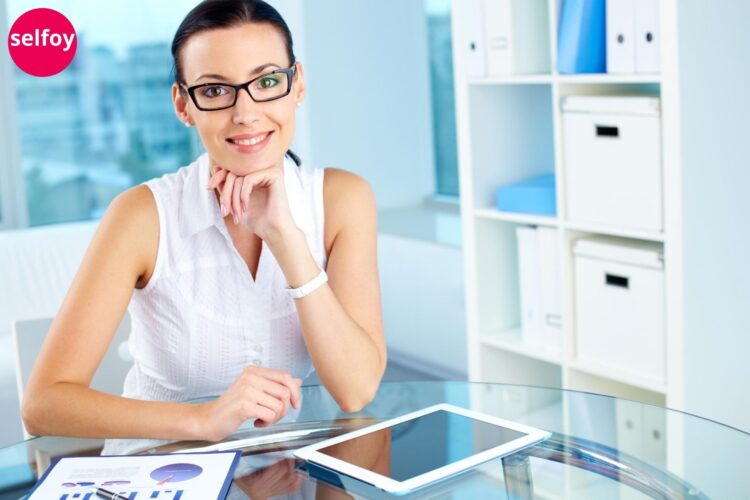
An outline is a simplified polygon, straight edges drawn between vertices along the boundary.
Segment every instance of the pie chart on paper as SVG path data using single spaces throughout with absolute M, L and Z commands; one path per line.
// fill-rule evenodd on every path
M 160 484 L 172 483 L 189 480 L 198 476 L 204 471 L 201 467 L 197 465 L 189 463 L 177 463 L 166 465 L 153 470 L 149 476 Z

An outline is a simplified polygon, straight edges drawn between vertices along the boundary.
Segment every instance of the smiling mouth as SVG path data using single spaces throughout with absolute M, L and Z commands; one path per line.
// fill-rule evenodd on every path
M 252 146 L 257 144 L 261 142 L 271 133 L 269 132 L 252 138 L 246 139 L 232 139 L 230 138 L 226 140 L 233 144 L 244 146 Z

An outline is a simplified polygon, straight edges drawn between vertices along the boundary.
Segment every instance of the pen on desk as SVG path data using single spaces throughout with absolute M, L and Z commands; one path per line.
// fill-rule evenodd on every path
M 99 487 L 95 491 L 96 496 L 104 499 L 111 500 L 129 500 L 129 497 L 121 495 L 103 488 Z

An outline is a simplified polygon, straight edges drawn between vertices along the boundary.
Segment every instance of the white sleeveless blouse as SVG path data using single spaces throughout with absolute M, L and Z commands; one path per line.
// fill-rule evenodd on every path
M 128 345 L 135 362 L 125 380 L 123 396 L 144 400 L 183 401 L 199 397 L 219 395 L 233 383 L 247 365 L 251 364 L 288 371 L 295 377 L 304 378 L 314 370 L 303 339 L 297 312 L 293 301 L 285 291 L 287 284 L 281 268 L 264 242 L 255 280 L 232 243 L 213 191 L 206 189 L 210 174 L 209 158 L 205 153 L 189 166 L 146 183 L 156 199 L 160 226 L 159 247 L 154 271 L 146 287 L 134 292 L 129 309 L 132 319 L 132 331 Z M 294 222 L 304 232 L 314 260 L 324 270 L 327 263 L 324 240 L 323 169 L 307 170 L 284 157 L 284 182 Z

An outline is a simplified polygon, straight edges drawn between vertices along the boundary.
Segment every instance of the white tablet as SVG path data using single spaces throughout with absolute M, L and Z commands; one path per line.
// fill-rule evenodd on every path
M 492 459 L 507 455 L 548 438 L 551 434 L 545 431 L 447 404 L 439 404 L 298 449 L 294 454 L 299 458 L 341 474 L 355 478 L 390 493 L 403 494 L 453 475 Z

